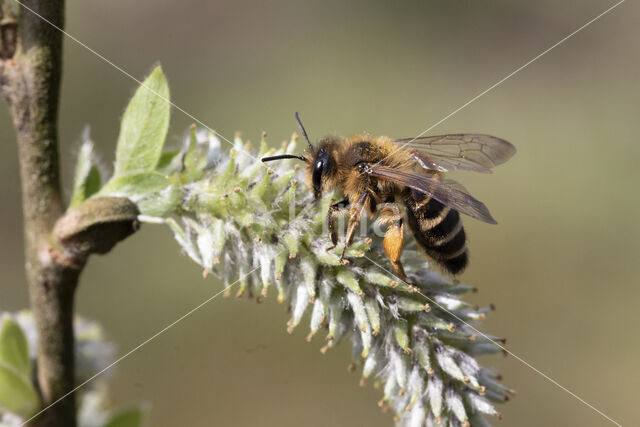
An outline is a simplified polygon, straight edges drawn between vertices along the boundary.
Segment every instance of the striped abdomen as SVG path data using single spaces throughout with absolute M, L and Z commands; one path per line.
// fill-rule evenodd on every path
M 407 215 L 409 224 L 419 245 L 423 247 L 427 254 L 452 274 L 457 274 L 465 268 L 468 262 L 468 257 L 466 245 L 466 238 L 459 213 L 445 206 L 441 203 L 418 191 L 407 189 L 403 193 L 403 199 L 407 209 Z

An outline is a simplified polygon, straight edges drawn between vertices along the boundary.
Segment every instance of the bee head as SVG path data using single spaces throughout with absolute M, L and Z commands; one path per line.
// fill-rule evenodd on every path
M 309 149 L 309 155 L 306 157 L 286 154 L 262 158 L 263 162 L 282 159 L 289 159 L 294 158 L 307 162 L 307 173 L 309 184 L 313 189 L 315 199 L 321 198 L 323 184 L 328 176 L 332 175 L 335 170 L 336 163 L 330 154 L 327 145 L 331 142 L 327 140 L 321 141 L 317 150 L 310 141 L 306 131 L 300 120 L 298 113 L 296 111 L 295 117 L 301 132 L 308 143 Z

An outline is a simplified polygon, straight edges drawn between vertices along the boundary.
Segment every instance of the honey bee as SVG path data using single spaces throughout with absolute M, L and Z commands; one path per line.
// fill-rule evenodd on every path
M 406 282 L 406 276 L 400 259 L 404 244 L 404 219 L 397 204 L 404 203 L 408 223 L 416 241 L 426 254 L 446 271 L 454 275 L 461 273 L 468 264 L 468 252 L 465 232 L 460 217 L 461 213 L 490 224 L 496 224 L 487 207 L 468 193 L 459 183 L 445 177 L 444 172 L 458 170 L 491 173 L 491 168 L 503 163 L 515 154 L 516 148 L 506 140 L 483 134 L 452 134 L 399 139 L 358 134 L 345 138 L 331 136 L 321 139 L 315 148 L 310 141 L 297 113 L 298 126 L 310 146 L 307 156 L 281 155 L 262 158 L 263 162 L 289 158 L 299 159 L 307 163 L 307 180 L 316 200 L 325 192 L 341 189 L 346 199 L 330 205 L 327 215 L 329 237 L 335 249 L 338 241 L 336 219 L 338 215 L 348 213 L 349 218 L 343 251 L 340 260 L 344 262 L 345 251 L 352 242 L 358 224 L 365 209 L 371 217 L 377 214 L 379 223 L 388 225 L 383 240 L 383 248 L 398 277 Z

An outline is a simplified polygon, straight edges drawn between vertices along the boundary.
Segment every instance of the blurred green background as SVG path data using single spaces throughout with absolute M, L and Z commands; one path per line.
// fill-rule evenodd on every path
M 508 338 L 508 348 L 624 425 L 638 421 L 640 291 L 637 265 L 640 254 L 639 144 L 640 124 L 640 6 L 628 1 L 434 129 L 431 133 L 482 132 L 504 137 L 518 146 L 517 156 L 490 176 L 456 175 L 471 192 L 487 204 L 500 223 L 497 228 L 467 219 L 472 261 L 462 280 L 481 289 L 469 298 L 480 304 L 494 303 L 498 308 L 479 327 L 484 331 Z M 274 146 L 294 132 L 293 111 L 300 111 L 311 136 L 365 132 L 401 137 L 415 136 L 607 8 L 615 2 L 505 1 L 323 1 L 108 1 L 68 1 L 67 31 L 140 79 L 159 61 L 168 76 L 174 102 L 227 137 L 238 130 L 254 141 L 266 129 Z M 215 300 L 120 363 L 111 381 L 114 405 L 151 401 L 151 426 L 200 425 L 346 426 L 350 424 L 388 426 L 393 420 L 376 407 L 381 391 L 358 387 L 358 374 L 348 374 L 349 344 L 321 356 L 322 337 L 308 345 L 304 326 L 290 336 L 286 332 L 287 314 L 272 295 L 261 305 L 245 300 Z M 121 355 L 222 288 L 217 279 L 202 280 L 200 270 L 179 251 L 166 228 L 148 225 L 107 256 L 93 258 L 83 274 L 76 311 L 101 323 Z M 65 188 L 70 188 L 71 171 L 82 128 L 89 123 L 105 165 L 111 166 L 121 113 L 137 84 L 86 50 L 66 38 L 60 129 Z M 518 390 L 518 397 L 498 408 L 505 415 L 499 426 L 609 425 L 604 419 L 512 357 L 491 356 L 481 361 L 503 373 L 505 383 Z M 0 310 L 17 310 L 28 306 L 25 286 L 16 145 L 5 103 L 0 105 L 0 237 Z M 177 145 L 192 120 L 174 109 L 167 144 Z

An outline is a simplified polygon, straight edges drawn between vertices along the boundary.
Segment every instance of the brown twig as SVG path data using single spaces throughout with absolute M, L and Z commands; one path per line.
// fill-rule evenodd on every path
M 61 196 L 58 151 L 57 123 L 62 51 L 62 34 L 33 13 L 21 7 L 13 0 L 0 0 L 0 92 L 8 104 L 12 115 L 18 143 L 23 203 L 25 246 L 25 266 L 31 305 L 38 333 L 37 385 L 44 406 L 48 406 L 73 389 L 75 383 L 74 366 L 73 304 L 78 278 L 90 253 L 105 253 L 117 242 L 135 231 L 137 226 L 135 205 L 126 199 L 112 198 L 87 201 L 65 215 Z M 56 404 L 35 420 L 34 424 L 52 426 L 75 426 L 75 403 L 73 393 Z M 64 0 L 24 0 L 25 5 L 60 28 L 64 26 Z

